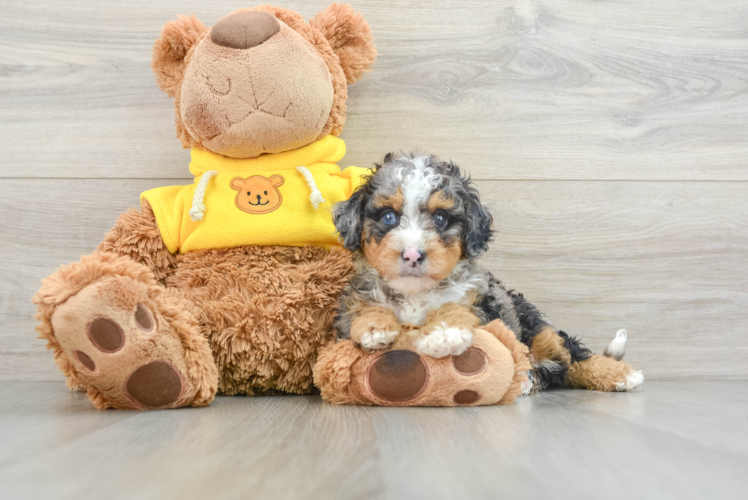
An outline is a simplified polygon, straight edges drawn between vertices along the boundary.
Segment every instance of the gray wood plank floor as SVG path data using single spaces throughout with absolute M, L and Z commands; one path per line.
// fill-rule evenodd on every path
M 520 399 L 515 406 L 453 409 L 402 409 L 331 406 L 314 397 L 219 397 L 209 408 L 143 412 L 95 411 L 83 394 L 67 392 L 60 382 L 5 382 L 0 387 L 0 499 L 238 498 L 309 499 L 401 498 L 458 499 L 462 498 L 691 499 L 745 498 L 748 479 L 748 381 L 647 381 L 641 390 L 626 394 L 560 390 Z

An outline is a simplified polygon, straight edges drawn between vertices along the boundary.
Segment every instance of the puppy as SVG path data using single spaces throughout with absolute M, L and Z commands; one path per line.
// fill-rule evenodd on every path
M 478 266 L 477 260 L 487 249 L 493 237 L 492 217 L 466 175 L 454 163 L 439 161 L 435 156 L 397 155 L 388 154 L 350 199 L 335 206 L 333 212 L 334 222 L 344 245 L 354 255 L 354 273 L 341 300 L 336 325 L 340 338 L 349 338 L 362 349 L 373 350 L 408 344 L 414 345 L 419 353 L 437 358 L 461 354 L 471 345 L 474 328 L 500 318 L 529 349 L 532 370 L 524 392 L 532 393 L 554 385 L 608 391 L 629 391 L 643 383 L 642 373 L 621 360 L 625 341 L 625 331 L 620 331 L 603 356 L 593 354 L 576 339 L 554 328 L 551 322 L 519 293 L 507 289 L 489 272 Z

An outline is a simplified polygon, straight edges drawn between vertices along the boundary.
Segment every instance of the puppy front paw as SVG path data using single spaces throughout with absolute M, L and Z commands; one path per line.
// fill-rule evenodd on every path
M 465 328 L 451 327 L 444 323 L 434 328 L 427 334 L 421 336 L 415 341 L 415 345 L 417 352 L 435 358 L 442 358 L 451 355 L 459 355 L 463 353 L 471 346 L 473 338 L 473 332 Z
M 372 330 L 361 335 L 359 343 L 364 349 L 375 350 L 384 349 L 393 343 L 399 332 L 391 330 L 372 329 Z

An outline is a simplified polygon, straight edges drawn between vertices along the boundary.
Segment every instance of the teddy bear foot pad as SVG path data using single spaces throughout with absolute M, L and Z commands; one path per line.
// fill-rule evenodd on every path
M 426 362 L 419 355 L 412 351 L 402 350 L 394 350 L 381 355 L 374 360 L 369 367 L 366 378 L 369 391 L 376 396 L 384 400 L 392 402 L 406 402 L 416 398 L 425 391 L 428 385 L 429 374 Z M 461 355 L 452 358 L 455 370 L 463 376 L 477 375 L 486 367 L 486 358 L 482 351 L 472 348 Z M 453 396 L 453 402 L 458 405 L 467 405 L 478 402 L 481 398 L 481 394 L 473 390 L 459 390 Z

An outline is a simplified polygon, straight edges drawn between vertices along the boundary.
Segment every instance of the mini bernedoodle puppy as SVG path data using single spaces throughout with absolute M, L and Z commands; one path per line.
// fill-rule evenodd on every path
M 593 354 L 576 339 L 554 328 L 550 321 L 519 293 L 507 289 L 491 273 L 480 267 L 476 261 L 486 250 L 493 237 L 492 217 L 466 175 L 453 163 L 440 161 L 433 156 L 400 155 L 388 154 L 365 183 L 348 200 L 334 206 L 334 221 L 345 247 L 354 253 L 354 273 L 341 300 L 336 326 L 340 338 L 348 338 L 363 349 L 372 350 L 409 343 L 421 354 L 438 358 L 463 353 L 471 344 L 474 325 L 501 319 L 528 348 L 533 368 L 523 392 L 531 393 L 556 385 L 605 391 L 628 391 L 643 383 L 642 373 L 621 360 L 626 337 L 625 330 L 621 330 L 602 356 Z

